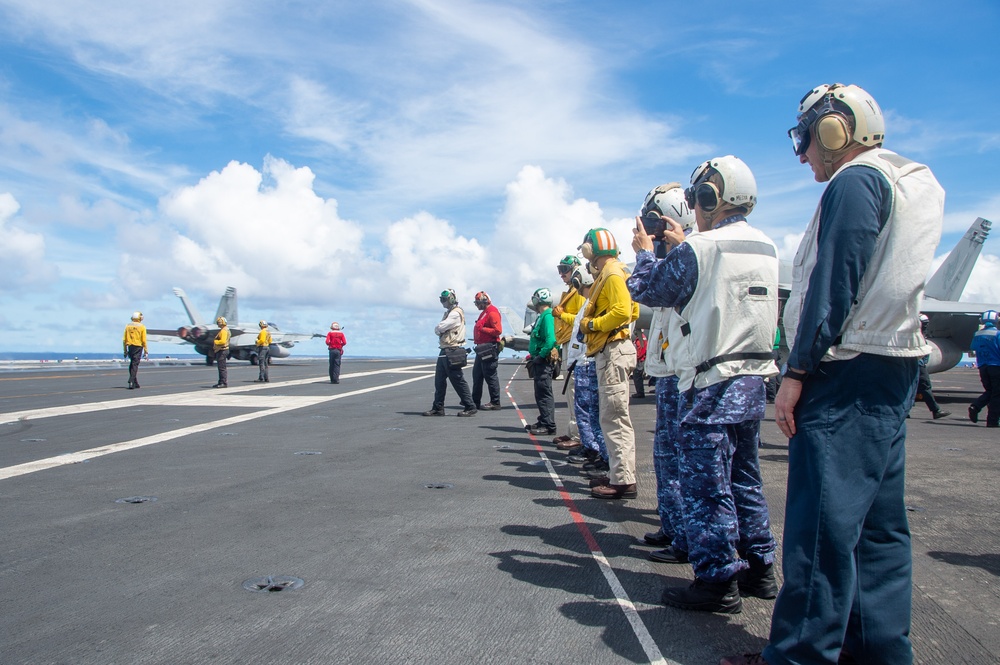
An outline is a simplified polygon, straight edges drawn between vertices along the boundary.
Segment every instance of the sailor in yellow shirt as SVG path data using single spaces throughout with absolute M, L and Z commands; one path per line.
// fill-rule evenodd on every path
M 140 389 L 137 379 L 137 372 L 141 357 L 148 358 L 147 335 L 145 326 L 141 323 L 143 316 L 141 312 L 137 311 L 132 314 L 130 325 L 126 325 L 123 337 L 123 356 L 130 359 L 128 389 Z
M 594 487 L 591 494 L 596 498 L 609 499 L 637 498 L 634 433 L 629 412 L 630 376 L 636 365 L 636 350 L 631 340 L 630 323 L 638 318 L 638 304 L 633 302 L 627 287 L 625 265 L 618 259 L 619 249 L 613 236 L 607 229 L 599 228 L 588 232 L 580 249 L 598 273 L 580 324 L 587 347 L 586 355 L 595 359 L 597 368 L 600 423 L 608 450 L 610 470 L 607 484 Z
M 227 362 L 229 351 L 229 344 L 231 333 L 227 326 L 227 320 L 223 317 L 218 317 L 216 323 L 220 329 L 214 340 L 214 349 L 215 359 L 218 369 L 218 383 L 213 386 L 215 388 L 223 388 L 228 387 L 228 381 Z
M 272 337 L 268 329 L 268 323 L 262 319 L 259 323 L 260 331 L 256 340 L 256 348 L 257 362 L 259 369 L 259 377 L 255 382 L 269 382 L 268 369 L 269 371 L 269 348 L 272 342 Z
M 561 363 L 564 356 L 562 350 L 569 341 L 577 314 L 584 305 L 585 299 L 571 283 L 572 275 L 581 262 L 575 255 L 567 255 L 559 262 L 557 269 L 563 282 L 570 288 L 561 295 L 559 302 L 553 309 L 553 318 L 556 340 L 560 353 Z M 566 434 L 555 437 L 554 441 L 562 450 L 570 450 L 579 447 L 580 438 L 575 415 L 575 382 L 571 380 L 566 383 L 566 396 L 568 408 L 568 420 Z M 568 375 L 572 377 L 572 370 L 564 368 Z

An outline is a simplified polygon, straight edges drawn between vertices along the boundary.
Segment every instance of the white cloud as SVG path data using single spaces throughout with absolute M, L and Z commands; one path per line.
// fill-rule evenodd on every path
M 4 238 L 0 245 L 0 264 L 3 268 L 0 272 L 0 292 L 19 292 L 24 286 L 44 284 L 54 281 L 58 276 L 53 268 L 45 261 L 45 241 L 43 235 L 24 230 L 14 220 L 21 206 L 11 193 L 0 193 L 0 238 Z

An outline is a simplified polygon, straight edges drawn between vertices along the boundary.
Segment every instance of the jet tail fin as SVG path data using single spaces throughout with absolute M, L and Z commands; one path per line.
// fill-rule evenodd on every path
M 238 313 L 237 292 L 235 287 L 228 287 L 221 298 L 219 304 L 216 314 L 216 319 L 223 316 L 229 323 L 234 324 L 238 322 Z
M 925 297 L 943 301 L 959 301 L 993 223 L 979 216 L 973 223 L 962 239 L 958 243 L 938 269 L 927 282 L 925 289 Z
M 173 290 L 174 295 L 180 299 L 186 311 L 193 326 L 199 326 L 203 325 L 203 321 L 200 315 L 188 299 L 185 292 L 181 289 L 176 287 Z

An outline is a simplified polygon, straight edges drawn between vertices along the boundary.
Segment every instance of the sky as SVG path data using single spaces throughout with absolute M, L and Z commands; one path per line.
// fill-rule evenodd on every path
M 287 331 L 324 333 L 338 320 L 348 338 L 347 356 L 436 356 L 439 292 L 453 287 L 473 323 L 473 294 L 484 289 L 496 303 L 521 312 L 536 287 L 563 290 L 555 266 L 593 227 L 611 228 L 629 262 L 632 220 L 650 188 L 670 181 L 687 182 L 695 165 L 714 156 L 736 154 L 754 170 L 759 202 L 748 220 L 775 240 L 783 259 L 791 259 L 824 188 L 794 156 L 787 136 L 801 96 L 820 83 L 859 84 L 879 102 L 886 116 L 886 147 L 930 166 L 948 194 L 936 267 L 977 216 L 1000 222 L 998 101 L 1000 5 L 993 0 L 874 0 L 864 3 L 739 2 L 718 4 L 659 2 L 400 0 L 285 2 L 176 0 L 170 3 L 0 0 L 0 351 L 120 353 L 122 332 L 133 310 L 142 310 L 147 327 L 174 329 L 189 322 L 171 287 L 183 288 L 205 316 L 212 315 L 226 286 L 238 288 L 241 321 L 267 319 Z M 962 300 L 1000 304 L 1000 239 L 988 239 Z M 326 346 L 318 339 L 297 345 L 295 354 L 322 355 Z M 153 354 L 191 352 L 193 347 L 154 342 Z

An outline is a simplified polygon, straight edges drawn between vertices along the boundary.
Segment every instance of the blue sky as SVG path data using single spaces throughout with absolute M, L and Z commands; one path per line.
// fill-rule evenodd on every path
M 560 287 L 554 265 L 594 226 L 608 226 L 623 239 L 647 190 L 663 182 L 685 181 L 699 161 L 732 153 L 747 161 L 757 177 L 760 202 L 750 218 L 791 258 L 822 189 L 793 155 L 786 134 L 802 94 L 822 82 L 856 83 L 878 99 L 887 117 L 887 147 L 929 165 L 947 191 L 945 233 L 938 251 L 939 262 L 977 215 L 1000 222 L 997 35 L 1000 9 L 994 0 L 842 3 L 741 2 L 712 5 L 659 2 L 470 2 L 435 0 L 304 3 L 178 1 L 169 3 L 0 0 L 0 326 L 4 351 L 117 352 L 130 312 L 141 309 L 150 328 L 177 328 L 187 320 L 170 287 L 182 287 L 208 316 L 227 285 L 238 287 L 242 320 L 266 318 L 289 330 L 324 333 L 333 319 L 344 324 L 349 353 L 361 355 L 434 354 L 439 291 L 453 286 L 469 312 L 476 290 L 520 311 L 535 287 Z M 1000 245 L 989 239 L 963 299 L 1000 304 Z M 298 346 L 299 353 L 324 353 L 317 340 Z M 158 343 L 153 352 L 176 353 L 182 348 Z

